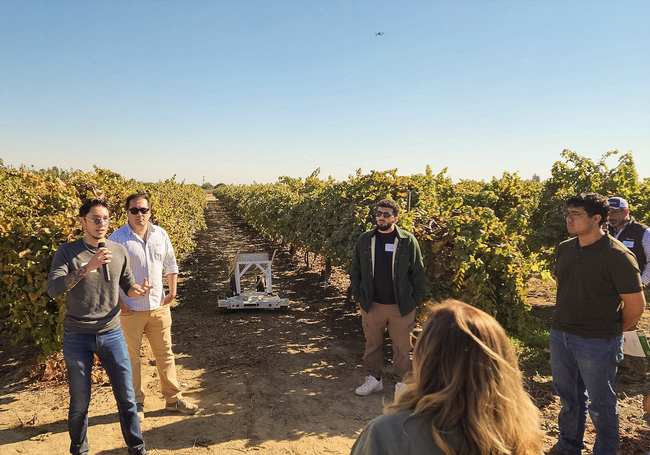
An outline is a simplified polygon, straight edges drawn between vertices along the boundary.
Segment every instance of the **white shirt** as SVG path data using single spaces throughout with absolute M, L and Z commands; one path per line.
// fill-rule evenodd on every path
M 125 246 L 129 254 L 130 264 L 136 283 L 141 284 L 145 277 L 153 288 L 146 296 L 131 298 L 120 292 L 121 297 L 125 304 L 135 311 L 147 311 L 156 309 L 160 307 L 165 298 L 163 287 L 163 270 L 166 275 L 178 273 L 178 267 L 172 245 L 168 235 L 164 229 L 149 223 L 146 244 L 132 229 L 128 223 L 112 233 L 109 239 Z

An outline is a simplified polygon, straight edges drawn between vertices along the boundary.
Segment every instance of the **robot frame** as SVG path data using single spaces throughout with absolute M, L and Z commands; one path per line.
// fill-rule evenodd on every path
M 289 299 L 279 297 L 272 289 L 272 282 L 271 265 L 277 251 L 275 250 L 270 260 L 268 253 L 236 253 L 229 266 L 229 280 L 230 288 L 227 297 L 218 299 L 219 310 L 224 313 L 229 310 L 252 309 L 288 309 Z M 257 272 L 255 286 L 255 290 L 242 290 L 242 277 L 248 272 Z

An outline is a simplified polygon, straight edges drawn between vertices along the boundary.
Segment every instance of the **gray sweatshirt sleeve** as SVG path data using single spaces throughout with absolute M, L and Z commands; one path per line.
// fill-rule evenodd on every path
M 120 247 L 124 260 L 121 274 L 119 283 L 121 288 L 124 294 L 128 294 L 129 289 L 135 284 L 136 284 L 133 273 L 130 266 L 130 261 L 128 253 L 125 247 L 120 244 L 116 244 Z
M 47 291 L 50 297 L 55 298 L 62 295 L 66 292 L 66 286 L 64 280 L 69 273 L 68 266 L 68 261 L 66 257 L 64 245 L 61 245 L 55 253 L 47 281 Z

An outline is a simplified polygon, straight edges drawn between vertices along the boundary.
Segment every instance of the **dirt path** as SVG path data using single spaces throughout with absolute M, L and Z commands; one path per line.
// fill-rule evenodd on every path
M 226 292 L 228 263 L 235 252 L 272 252 L 279 245 L 274 245 L 214 201 L 210 201 L 206 215 L 208 230 L 197 235 L 197 249 L 181 268 L 178 306 L 173 309 L 173 339 L 179 378 L 187 398 L 199 405 L 201 411 L 194 416 L 179 416 L 165 412 L 153 359 L 147 345 L 142 349 L 143 379 L 147 386 L 146 419 L 141 428 L 150 454 L 238 454 L 242 453 L 307 455 L 318 454 L 348 454 L 356 436 L 370 419 L 382 412 L 382 402 L 392 401 L 393 383 L 386 380 L 384 393 L 361 398 L 353 393 L 365 376 L 360 364 L 364 341 L 356 309 L 345 305 L 346 277 L 338 270 L 328 283 L 321 282 L 317 264 L 308 270 L 304 262 L 280 248 L 273 263 L 273 287 L 292 302 L 287 312 L 250 310 L 220 314 L 216 307 L 218 296 Z M 66 385 L 28 384 L 25 380 L 27 367 L 33 363 L 38 352 L 25 343 L 10 346 L 4 326 L 0 338 L 0 454 L 66 454 L 69 443 L 66 425 L 68 398 Z M 90 411 L 89 436 L 92 454 L 125 454 L 111 387 L 94 388 Z M 640 404 L 644 387 L 617 385 L 620 398 L 622 447 L 620 453 L 626 455 L 646 454 L 650 447 L 650 431 L 644 422 Z M 542 425 L 547 431 L 546 448 L 554 443 L 557 432 L 558 400 L 547 375 L 531 372 L 526 379 L 530 392 L 543 415 Z M 554 296 L 538 282 L 532 287 L 530 296 L 538 316 L 548 319 Z M 588 454 L 593 443 L 593 428 L 589 426 L 586 437 Z

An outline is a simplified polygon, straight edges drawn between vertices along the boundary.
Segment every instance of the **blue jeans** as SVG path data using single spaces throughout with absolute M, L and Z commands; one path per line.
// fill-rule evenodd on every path
M 622 335 L 609 340 L 582 337 L 551 329 L 550 336 L 551 364 L 554 387 L 561 400 L 562 407 L 558 419 L 560 437 L 555 447 L 565 453 L 579 455 L 584 447 L 583 441 L 587 412 L 589 412 L 596 431 L 596 440 L 593 450 L 593 455 L 615 455 L 619 446 L 619 430 L 617 404 L 617 397 L 613 388 L 618 361 L 622 360 Z
M 100 334 L 73 333 L 66 331 L 64 335 L 63 348 L 68 377 L 70 394 L 70 402 L 68 418 L 68 428 L 71 440 L 70 454 L 88 454 L 89 446 L 87 438 L 88 418 L 88 410 L 91 394 L 91 371 L 93 364 L 93 354 L 96 354 L 109 377 L 118 407 L 118 412 L 122 433 L 130 454 L 146 454 L 145 447 L 138 418 L 132 379 L 132 374 L 128 352 L 121 328 Z

